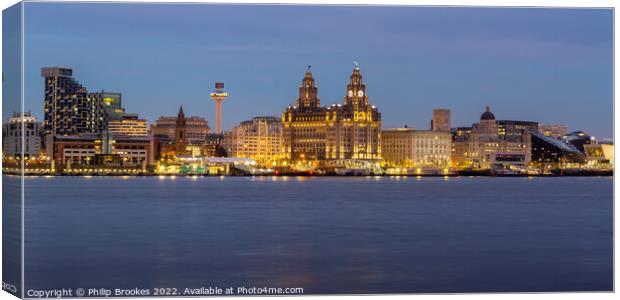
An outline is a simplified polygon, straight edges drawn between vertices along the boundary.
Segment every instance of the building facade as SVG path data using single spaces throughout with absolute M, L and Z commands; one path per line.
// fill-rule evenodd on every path
M 564 124 L 543 124 L 539 125 L 539 132 L 546 136 L 552 137 L 555 138 L 560 138 L 568 133 L 568 126 Z
M 41 69 L 41 74 L 45 79 L 44 120 L 44 129 L 46 134 L 70 136 L 85 133 L 100 133 L 110 128 L 110 123 L 118 129 L 126 115 L 131 119 L 134 115 L 127 115 L 122 104 L 122 95 L 119 93 L 102 91 L 90 93 L 72 77 L 72 68 L 50 67 Z
M 104 119 L 102 107 L 93 97 L 89 97 L 87 89 L 73 78 L 71 68 L 50 67 L 41 69 L 41 76 L 44 77 L 45 84 L 44 101 L 44 119 L 43 126 L 46 133 L 57 135 L 73 135 L 81 133 L 92 133 L 101 132 L 104 128 Z
M 596 144 L 597 142 L 595 138 L 584 132 L 579 130 L 580 131 L 576 131 L 563 135 L 562 138 L 565 142 L 569 143 L 577 148 L 580 152 L 585 153 L 585 149 L 584 146 L 590 144 Z
M 110 120 L 108 123 L 108 130 L 114 135 L 140 136 L 148 136 L 148 132 L 147 121 L 144 119 L 140 119 L 137 114 L 124 114 L 120 119 L 116 120 Z
M 434 109 L 433 111 L 433 115 L 431 123 L 431 131 L 450 132 L 451 130 L 451 123 L 450 110 L 448 109 Z
M 185 117 L 186 135 L 189 143 L 203 143 L 210 131 L 210 128 L 207 120 L 201 117 L 193 116 Z M 171 140 L 175 138 L 178 117 L 162 116 L 157 119 L 150 127 L 151 136 L 164 136 Z
M 486 111 L 481 116 L 479 123 L 473 124 L 471 128 L 457 128 L 453 138 L 453 165 L 458 168 L 477 169 L 489 169 L 511 165 L 528 166 L 531 161 L 531 137 L 528 130 L 538 131 L 537 123 L 533 122 L 513 121 L 496 121 L 495 117 L 487 105 Z
M 282 140 L 282 123 L 280 118 L 272 117 L 255 117 L 251 120 L 242 122 L 230 131 L 225 133 L 222 144 L 229 157 L 251 158 L 257 161 L 257 163 L 264 165 L 268 165 L 272 162 L 276 162 L 281 158 Z
M 451 162 L 452 142 L 452 136 L 450 132 L 436 131 L 421 131 L 410 128 L 397 128 L 383 130 L 381 134 L 381 138 L 383 161 L 384 165 L 388 167 L 410 168 L 415 167 L 441 168 L 441 169 L 449 167 Z
M 185 117 L 182 105 L 176 117 L 160 117 L 155 123 L 151 125 L 150 135 L 153 141 L 154 157 L 156 159 L 164 158 L 168 159 L 193 157 L 194 158 L 202 156 L 210 153 L 208 147 L 212 150 L 218 150 L 219 142 L 218 138 L 218 145 L 213 144 L 211 139 L 213 135 L 209 133 L 210 130 L 207 122 L 204 118 L 196 117 Z
M 498 132 L 501 137 L 505 139 L 510 141 L 517 142 L 521 139 L 524 132 L 539 132 L 539 124 L 536 122 L 527 121 L 505 120 L 497 120 L 498 128 Z
M 577 167 L 586 162 L 585 155 L 573 145 L 563 140 L 551 136 L 547 136 L 539 132 L 530 132 L 531 138 L 531 154 L 532 166 L 541 170 L 543 174 L 553 169 L 568 168 Z
M 282 151 L 285 158 L 293 162 L 312 162 L 319 165 L 321 161 L 339 159 L 379 160 L 381 156 L 380 132 L 381 128 L 381 115 L 375 106 L 369 104 L 368 97 L 366 93 L 366 84 L 363 80 L 359 67 L 356 66 L 346 86 L 346 90 L 343 104 L 321 107 L 318 95 L 318 89 L 309 67 L 299 89 L 299 95 L 295 106 L 289 106 L 282 115 L 283 131 L 283 144 Z
M 2 140 L 3 144 L 3 158 L 21 159 L 21 156 L 23 152 L 24 158 L 32 158 L 37 157 L 41 154 L 42 134 L 42 123 L 37 121 L 36 117 L 32 116 L 30 112 L 23 113 L 23 117 L 21 113 L 14 113 L 7 123 L 3 124 Z
M 595 144 L 584 144 L 585 155 L 587 166 L 591 168 L 606 169 L 613 169 L 614 163 L 614 143 L 597 143 Z
M 215 133 L 208 133 L 206 139 L 205 143 L 202 149 L 202 153 L 203 157 L 227 157 L 228 155 L 226 149 L 223 147 L 224 135 Z
M 99 92 L 88 93 L 88 99 L 94 106 L 93 108 L 96 114 L 102 117 L 103 127 L 105 129 L 108 122 L 115 120 L 119 120 L 125 115 L 125 111 L 122 105 L 122 96 L 120 93 L 112 92 L 101 91 Z
M 181 105 L 176 121 L 175 126 L 174 145 L 174 149 L 177 155 L 186 155 L 188 143 L 189 139 L 187 133 L 187 124 L 182 106 Z
M 98 156 L 114 156 L 118 157 L 118 164 L 127 167 L 140 167 L 151 162 L 151 140 L 147 137 L 125 136 L 106 138 L 105 134 L 87 133 L 70 136 L 58 135 L 54 136 L 52 141 L 46 143 L 47 147 L 46 151 L 48 156 L 53 158 L 56 166 L 85 166 L 98 165 Z

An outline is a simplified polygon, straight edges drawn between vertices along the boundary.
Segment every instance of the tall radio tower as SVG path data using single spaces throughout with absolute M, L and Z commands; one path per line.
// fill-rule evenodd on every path
M 216 121 L 215 119 L 216 127 L 216 133 L 222 133 L 221 123 L 222 111 L 222 102 L 227 99 L 228 95 L 228 93 L 222 89 L 224 88 L 224 82 L 216 82 L 215 85 L 215 89 L 216 90 L 211 93 L 211 99 L 216 102 Z

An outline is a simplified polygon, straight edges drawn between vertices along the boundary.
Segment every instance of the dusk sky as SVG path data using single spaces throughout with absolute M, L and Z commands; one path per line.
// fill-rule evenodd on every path
M 42 119 L 43 99 L 43 80 L 40 76 L 40 68 L 46 66 L 71 66 L 74 70 L 74 77 L 90 91 L 102 90 L 120 92 L 127 112 L 136 113 L 152 122 L 160 115 L 175 115 L 182 104 L 186 114 L 206 117 L 214 128 L 214 103 L 208 98 L 215 81 L 224 81 L 231 98 L 223 104 L 223 127 L 227 130 L 242 121 L 258 115 L 280 115 L 286 106 L 294 103 L 306 66 L 311 64 L 322 104 L 342 103 L 347 80 L 354 66 L 353 61 L 358 61 L 365 80 L 370 103 L 377 106 L 383 117 L 383 128 L 407 125 L 427 130 L 433 107 L 452 109 L 452 126 L 468 126 L 477 121 L 488 103 L 497 118 L 568 124 L 570 130 L 583 130 L 600 138 L 611 138 L 613 129 L 612 36 L 612 9 L 551 9 L 341 6 L 230 5 L 184 4 L 30 3 L 25 3 L 25 108 Z

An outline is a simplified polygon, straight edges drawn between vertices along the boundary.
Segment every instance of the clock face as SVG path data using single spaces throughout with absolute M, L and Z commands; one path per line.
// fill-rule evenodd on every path
M 359 92 L 358 90 L 358 97 L 363 97 L 364 96 L 364 92 L 360 90 Z
M 351 97 L 353 96 L 353 91 L 351 90 L 348 91 L 348 96 Z

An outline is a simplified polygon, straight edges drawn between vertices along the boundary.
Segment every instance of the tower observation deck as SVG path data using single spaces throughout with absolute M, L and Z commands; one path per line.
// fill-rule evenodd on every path
M 215 82 L 215 89 L 210 95 L 211 99 L 216 102 L 216 121 L 215 119 L 216 126 L 215 130 L 218 134 L 222 132 L 221 122 L 222 118 L 222 102 L 227 99 L 228 93 L 222 89 L 224 89 L 224 82 Z

